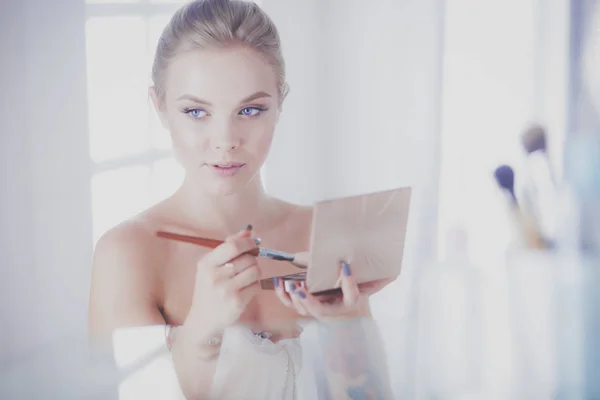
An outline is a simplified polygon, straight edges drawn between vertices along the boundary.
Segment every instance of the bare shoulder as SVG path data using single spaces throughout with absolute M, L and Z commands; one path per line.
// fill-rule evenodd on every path
M 143 216 L 140 216 L 124 222 L 109 230 L 98 241 L 94 250 L 93 269 L 96 274 L 100 268 L 106 273 L 121 275 L 135 273 L 139 275 L 154 275 L 156 263 L 161 257 L 161 245 L 153 233 L 152 222 Z
M 124 222 L 106 232 L 99 240 L 94 251 L 90 291 L 89 318 L 91 331 L 105 331 L 127 326 L 135 326 L 162 323 L 158 308 L 159 294 L 159 267 L 164 251 L 157 239 L 153 234 L 152 223 L 144 214 Z

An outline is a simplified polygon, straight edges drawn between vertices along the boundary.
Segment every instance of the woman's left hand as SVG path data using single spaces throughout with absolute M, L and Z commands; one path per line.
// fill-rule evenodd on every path
M 340 262 L 340 277 L 342 294 L 324 295 L 313 296 L 304 288 L 291 280 L 290 292 L 286 291 L 282 280 L 274 277 L 275 291 L 278 297 L 286 306 L 295 308 L 298 314 L 305 316 L 312 316 L 318 319 L 345 318 L 359 317 L 364 316 L 368 298 L 372 294 L 377 292 L 387 285 L 395 280 L 395 278 L 380 280 L 358 285 L 352 275 L 351 269 L 349 263 Z

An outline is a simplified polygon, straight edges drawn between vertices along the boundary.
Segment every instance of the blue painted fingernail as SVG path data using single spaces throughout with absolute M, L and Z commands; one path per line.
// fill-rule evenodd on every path
M 294 293 L 295 291 L 296 293 L 296 287 L 295 283 L 292 282 L 290 285 L 290 291 Z
M 300 298 L 304 299 L 306 298 L 306 294 L 302 291 L 297 291 L 296 293 Z
M 279 286 L 279 281 L 277 277 L 273 277 L 273 283 L 275 288 L 278 288 Z
M 252 224 L 249 224 L 245 226 L 240 230 L 243 231 L 251 231 L 253 228 Z
M 347 262 L 343 262 L 341 263 L 342 269 L 342 273 L 343 271 L 344 276 L 350 276 L 351 274 L 351 270 L 349 265 Z

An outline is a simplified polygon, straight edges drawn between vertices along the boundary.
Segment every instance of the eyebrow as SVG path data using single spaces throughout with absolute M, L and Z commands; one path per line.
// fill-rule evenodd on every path
M 189 100 L 199 104 L 207 105 L 208 106 L 212 106 L 212 104 L 206 100 L 200 98 L 189 94 L 185 94 L 177 98 L 177 100 Z M 260 98 L 271 98 L 271 95 L 263 91 L 259 91 L 241 100 L 240 104 L 246 103 Z

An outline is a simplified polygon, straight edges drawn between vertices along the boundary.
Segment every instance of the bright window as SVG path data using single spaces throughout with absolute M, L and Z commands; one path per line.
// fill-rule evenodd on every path
M 87 56 L 87 76 L 89 115 L 90 155 L 94 165 L 94 175 L 92 179 L 92 202 L 94 243 L 110 228 L 172 194 L 183 180 L 183 172 L 174 159 L 169 135 L 160 124 L 148 96 L 148 89 L 151 83 L 151 67 L 156 45 L 163 29 L 176 9 L 190 0 L 87 0 L 86 42 Z
M 159 123 L 148 95 L 152 59 L 160 33 L 173 13 L 186 0 L 88 0 L 86 28 L 87 74 L 89 114 L 90 155 L 94 165 L 94 174 L 92 178 L 92 202 L 94 243 L 110 228 L 172 194 L 183 178 L 183 172 L 174 159 L 169 135 Z
M 520 146 L 519 134 L 534 115 L 534 54 L 535 46 L 533 26 L 535 1 L 510 0 L 490 3 L 473 0 L 454 0 L 445 5 L 442 105 L 441 136 L 441 174 L 439 228 L 440 255 L 445 253 L 445 234 L 456 225 L 467 230 L 472 257 L 483 264 L 506 245 L 510 237 L 507 212 L 504 199 L 493 178 L 494 168 L 507 162 L 517 168 L 523 160 L 523 151 Z M 511 28 L 506 29 L 508 20 Z

